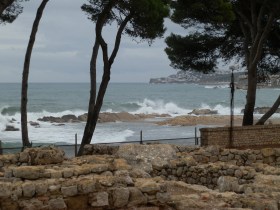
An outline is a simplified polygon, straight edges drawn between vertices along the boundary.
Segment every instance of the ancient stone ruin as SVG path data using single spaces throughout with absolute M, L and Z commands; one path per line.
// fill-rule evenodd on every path
M 69 159 L 65 158 L 63 151 L 54 147 L 30 148 L 20 153 L 0 156 L 0 210 L 17 210 L 22 209 L 47 210 L 63 209 L 80 210 L 123 209 L 140 210 L 207 209 L 261 209 L 273 210 L 279 208 L 280 192 L 280 148 L 267 148 L 259 150 L 247 150 L 225 149 L 215 146 L 211 146 L 202 148 L 161 144 L 142 145 L 129 144 L 120 146 L 92 145 L 86 145 L 85 156 Z

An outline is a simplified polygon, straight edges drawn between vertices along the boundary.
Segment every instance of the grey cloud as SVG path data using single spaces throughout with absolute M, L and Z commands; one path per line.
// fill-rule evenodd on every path
M 86 15 L 81 11 L 80 6 L 87 1 L 67 0 L 53 1 L 49 1 L 40 24 L 32 56 L 30 72 L 30 82 L 89 82 L 89 65 L 94 39 L 94 24 L 88 20 Z M 157 39 L 150 48 L 146 42 L 137 43 L 130 38 L 124 36 L 121 45 L 120 49 L 112 69 L 111 82 L 148 82 L 151 77 L 159 77 L 168 75 L 175 72 L 169 65 L 169 61 L 164 51 L 165 46 L 164 39 Z M 25 52 L 29 36 L 36 12 L 39 5 L 40 1 L 30 1 L 24 3 L 24 11 L 13 24 L 7 25 L 0 25 L 0 82 L 21 82 L 21 74 Z M 117 27 L 113 25 L 108 27 L 104 31 L 104 36 L 108 43 L 110 51 L 112 49 Z M 103 66 L 101 57 L 99 57 L 98 66 L 98 75 L 100 80 Z M 166 23 L 168 27 L 173 30 L 182 30 L 177 26 L 172 25 L 168 19 Z M 170 35 L 170 30 L 168 30 L 166 35 Z

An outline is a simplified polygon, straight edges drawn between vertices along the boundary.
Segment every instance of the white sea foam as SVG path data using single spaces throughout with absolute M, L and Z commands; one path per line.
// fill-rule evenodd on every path
M 204 87 L 204 88 L 209 89 L 220 89 L 229 88 L 229 85 L 207 85 L 205 86 Z
M 200 108 L 200 109 L 204 109 L 217 110 L 218 112 L 218 114 L 223 115 L 230 115 L 230 107 L 226 107 L 220 104 L 214 106 L 210 106 L 207 104 L 202 104 Z M 242 114 L 241 113 L 242 108 L 238 107 L 235 107 L 234 109 L 234 113 L 238 115 Z
M 176 104 L 172 102 L 168 102 L 166 103 L 162 100 L 158 100 L 154 101 L 149 99 L 144 99 L 144 101 L 143 102 L 139 102 L 137 103 L 140 107 L 139 109 L 130 113 L 137 114 L 168 114 L 172 116 L 184 115 L 190 112 L 192 110 L 185 109 L 180 107 Z

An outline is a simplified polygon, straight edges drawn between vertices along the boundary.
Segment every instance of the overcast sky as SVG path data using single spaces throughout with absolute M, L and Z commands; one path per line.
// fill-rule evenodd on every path
M 80 9 L 81 5 L 88 2 L 85 0 L 50 0 L 45 9 L 40 25 L 33 51 L 31 62 L 29 78 L 29 82 L 89 82 L 89 65 L 94 39 L 94 25 Z M 112 69 L 111 82 L 148 82 L 150 78 L 166 76 L 177 72 L 170 65 L 170 63 L 164 51 L 165 45 L 164 39 L 157 39 L 150 48 L 147 42 L 137 43 L 130 38 L 124 36 L 121 43 L 120 49 Z M 24 58 L 29 37 L 37 9 L 41 1 L 34 1 L 23 2 L 24 9 L 22 14 L 12 24 L 0 25 L 0 82 L 21 82 L 21 78 Z M 111 50 L 112 48 L 117 26 L 109 26 L 104 31 L 104 35 Z M 183 32 L 181 28 L 167 20 L 166 25 L 167 29 L 166 36 L 173 32 L 178 33 Z M 101 77 L 102 71 L 102 62 L 98 63 L 98 76 Z

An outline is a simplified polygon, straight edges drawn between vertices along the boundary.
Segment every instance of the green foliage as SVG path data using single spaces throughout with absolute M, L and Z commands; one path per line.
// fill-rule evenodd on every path
M 202 35 L 197 33 L 186 37 L 182 37 L 178 35 L 171 34 L 166 40 L 167 46 L 173 46 L 165 49 L 168 56 L 171 61 L 171 66 L 177 69 L 194 69 L 206 73 L 209 71 L 213 71 L 216 65 L 217 59 L 219 56 L 216 49 L 221 43 L 222 39 L 218 37 L 214 37 L 206 34 Z
M 237 0 L 233 1 L 227 0 L 178 0 L 172 2 L 172 8 L 175 10 L 171 17 L 174 22 L 179 24 L 183 27 L 187 29 L 191 26 L 203 28 L 197 31 L 195 35 L 190 33 L 186 36 L 172 35 L 166 39 L 167 47 L 165 51 L 171 61 L 171 65 L 175 68 L 183 70 L 196 70 L 205 72 L 214 70 L 217 63 L 217 59 L 222 58 L 226 61 L 237 58 L 242 61 L 243 65 L 248 67 L 248 63 L 246 63 L 246 55 L 257 41 L 261 40 L 256 36 L 254 38 L 254 33 L 257 33 L 257 24 L 253 21 L 252 8 L 255 8 L 256 18 L 260 13 L 260 27 L 265 26 L 268 21 L 270 14 L 274 14 L 274 19 L 266 39 L 263 45 L 260 61 L 257 68 L 260 75 L 266 75 L 263 73 L 280 72 L 280 64 L 279 60 L 280 56 L 280 0 L 266 0 L 268 1 L 258 0 L 251 1 Z M 241 19 L 240 14 L 244 14 Z M 243 23 L 243 29 L 240 27 Z M 243 21 L 247 18 L 247 22 Z
M 21 2 L 25 1 L 29 1 L 27 0 L 15 0 L 11 5 L 6 8 L 2 14 L 0 14 L 0 24 L 11 23 L 17 18 L 20 13 L 22 13 L 23 9 Z
M 200 23 L 207 24 L 211 24 L 214 26 L 218 26 L 227 22 L 234 20 L 235 16 L 230 1 L 226 0 L 179 0 L 177 1 L 173 1 L 172 7 L 174 11 L 171 18 L 175 23 L 179 23 L 184 27 L 188 27 L 193 24 Z
M 96 22 L 98 17 L 105 8 L 106 4 L 111 3 L 113 6 L 110 12 L 106 18 L 106 23 L 110 24 L 115 21 L 119 26 L 127 16 L 131 17 L 129 21 L 124 30 L 126 34 L 134 38 L 138 37 L 142 39 L 151 41 L 157 37 L 161 37 L 165 31 L 164 24 L 164 18 L 169 15 L 169 8 L 167 0 L 110 0 L 106 1 L 98 0 L 89 0 L 89 4 L 83 4 L 82 9 L 88 16 L 88 18 L 94 22 Z

